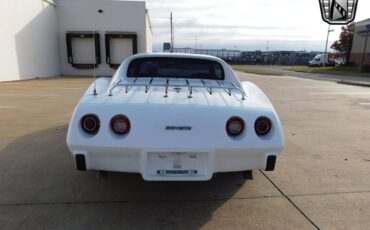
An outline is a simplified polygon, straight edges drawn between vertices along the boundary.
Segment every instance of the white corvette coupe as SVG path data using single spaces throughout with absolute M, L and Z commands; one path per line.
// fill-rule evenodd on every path
M 274 170 L 276 159 L 284 146 L 284 137 L 280 121 L 271 103 L 262 91 L 255 85 L 249 82 L 241 82 L 227 63 L 215 57 L 200 55 L 174 54 L 140 54 L 126 58 L 112 78 L 98 78 L 85 92 L 75 110 L 70 123 L 66 143 L 75 159 L 77 170 L 117 171 L 121 172 L 140 173 L 145 180 L 154 181 L 199 181 L 211 179 L 214 173 L 242 171 L 249 175 L 253 169 Z

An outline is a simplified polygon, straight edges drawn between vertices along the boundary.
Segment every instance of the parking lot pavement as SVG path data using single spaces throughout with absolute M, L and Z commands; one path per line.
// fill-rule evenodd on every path
M 74 164 L 65 144 L 67 126 L 73 110 L 84 90 L 92 80 L 88 78 L 59 78 L 6 83 L 0 83 L 0 229 L 318 229 L 370 229 L 370 223 L 370 89 L 366 88 L 300 78 L 273 76 L 263 76 L 239 73 L 241 79 L 252 81 L 264 90 L 275 106 L 284 126 L 287 146 L 279 158 L 276 170 L 271 172 L 254 171 L 254 180 L 244 180 L 239 173 L 218 174 L 210 182 L 144 182 L 138 174 L 110 173 L 107 178 L 96 178 L 95 172 L 78 172 L 74 170 Z
M 298 72 L 289 70 L 290 66 L 268 65 L 238 65 L 237 68 L 240 69 L 250 70 L 255 71 L 259 71 L 265 74 L 274 75 L 292 76 L 305 78 L 319 80 L 332 81 L 336 82 L 340 81 L 344 81 L 348 84 L 362 84 L 367 87 L 370 83 L 370 78 L 368 77 L 354 76 L 350 76 L 326 74 L 312 73 Z

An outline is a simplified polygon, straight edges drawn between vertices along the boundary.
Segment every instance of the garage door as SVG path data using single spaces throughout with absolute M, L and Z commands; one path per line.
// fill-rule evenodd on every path
M 75 63 L 86 64 L 95 63 L 95 47 L 93 38 L 89 38 L 85 39 L 81 38 L 74 38 L 72 43 L 73 57 Z
M 133 51 L 132 40 L 127 38 L 125 39 L 113 38 L 111 39 L 110 40 L 110 47 L 111 51 L 110 56 L 112 64 L 113 63 L 120 63 L 125 59 L 130 56 L 133 55 Z
M 77 68 L 81 68 L 85 69 L 97 67 L 98 64 L 100 64 L 100 45 L 99 34 L 95 32 L 68 32 L 66 35 L 67 49 L 68 61 L 73 67 Z
M 105 34 L 106 56 L 106 63 L 110 65 L 110 67 L 115 68 L 116 68 L 128 57 L 132 55 L 137 53 L 137 35 L 133 33 L 127 33 L 115 32 L 113 33 L 107 33 Z

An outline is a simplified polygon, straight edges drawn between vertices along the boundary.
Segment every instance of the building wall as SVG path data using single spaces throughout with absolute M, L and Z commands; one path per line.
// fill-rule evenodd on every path
M 31 79 L 37 77 L 43 77 L 59 75 L 60 73 L 57 33 L 57 16 L 55 7 L 45 2 L 38 0 L 15 0 L 3 1 L 0 1 L 0 8 L 2 11 L 0 15 L 0 48 L 1 52 L 0 59 L 1 66 L 0 71 L 0 81 L 7 81 Z
M 144 2 L 132 1 L 102 0 L 47 0 L 51 2 L 55 2 L 56 6 L 50 4 L 43 0 L 0 0 L 0 7 L 2 11 L 0 18 L 0 49 L 2 53 L 0 57 L 0 81 L 6 81 L 30 79 L 38 77 L 44 77 L 64 75 L 92 75 L 94 71 L 73 68 L 68 62 L 66 43 L 66 31 L 98 31 L 100 35 L 100 41 L 101 63 L 95 71 L 95 75 L 111 75 L 116 71 L 106 64 L 105 43 L 104 35 L 106 31 L 113 32 L 126 32 L 137 33 L 138 53 L 152 52 L 152 35 L 150 22 Z M 127 51 L 119 53 L 115 48 L 113 53 L 114 57 L 124 57 L 130 48 L 130 42 L 126 41 L 117 44 L 115 40 L 115 46 Z M 82 40 L 74 46 L 80 51 L 93 54 L 91 47 Z M 99 9 L 103 9 L 103 13 L 98 13 Z
M 106 31 L 132 32 L 137 34 L 138 53 L 151 51 L 151 43 L 148 38 L 146 12 L 145 2 L 117 1 L 80 0 L 58 0 L 57 4 L 59 25 L 59 40 L 61 67 L 63 75 L 93 75 L 94 69 L 78 69 L 73 67 L 68 62 L 66 39 L 66 31 L 97 31 L 100 35 L 100 40 L 101 62 L 95 70 L 96 75 L 111 75 L 116 71 L 106 64 L 105 56 L 105 42 L 104 35 Z M 97 13 L 101 9 L 104 13 Z
M 354 63 L 357 65 L 361 65 L 364 52 L 365 43 L 366 39 L 366 33 L 361 32 L 359 31 L 369 30 L 370 28 L 365 27 L 370 24 L 370 19 L 368 19 L 363 21 L 356 23 L 355 28 L 353 42 L 351 53 L 350 62 Z M 367 41 L 367 47 L 365 51 L 364 62 L 365 65 L 370 65 L 370 32 Z
M 152 27 L 149 14 L 147 10 L 146 13 L 146 52 L 148 53 L 152 53 L 152 40 L 153 34 Z

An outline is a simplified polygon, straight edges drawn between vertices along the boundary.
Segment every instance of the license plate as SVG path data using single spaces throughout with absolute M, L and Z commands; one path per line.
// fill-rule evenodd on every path
M 148 152 L 147 155 L 147 173 L 153 176 L 196 176 L 205 174 L 208 163 L 208 153 L 182 152 Z

